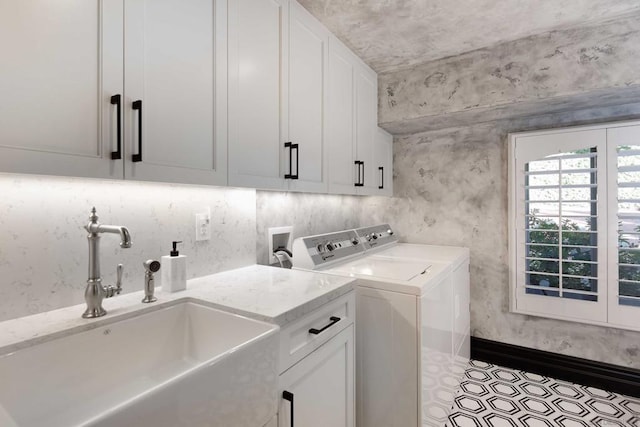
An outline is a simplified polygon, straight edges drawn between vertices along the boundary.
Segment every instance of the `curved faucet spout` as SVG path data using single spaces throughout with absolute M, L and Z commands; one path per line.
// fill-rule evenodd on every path
M 119 234 L 121 239 L 120 246 L 122 248 L 131 248 L 132 243 L 129 230 L 124 226 L 97 225 L 95 233 L 106 233 Z

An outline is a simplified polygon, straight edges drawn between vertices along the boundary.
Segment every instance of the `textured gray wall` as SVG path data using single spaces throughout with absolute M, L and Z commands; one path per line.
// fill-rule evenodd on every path
M 361 223 L 388 222 L 394 225 L 403 242 L 467 246 L 471 248 L 471 324 L 473 336 L 615 364 L 640 368 L 640 333 L 508 313 L 509 279 L 508 275 L 507 218 L 507 133 L 511 132 L 636 117 L 640 117 L 640 104 L 574 112 L 561 115 L 547 115 L 518 120 L 502 121 L 434 131 L 396 138 L 394 145 L 394 180 L 395 196 L 391 198 L 370 197 L 362 200 Z
M 546 0 L 483 0 L 463 1 L 387 0 L 298 0 L 301 4 L 320 20 L 367 63 L 378 72 L 406 67 L 442 58 L 552 30 L 599 21 L 640 10 L 640 5 L 637 0 L 574 0 L 568 1 Z
M 640 101 L 640 16 L 636 15 L 593 26 L 547 33 L 518 40 L 444 59 L 431 62 L 408 69 L 379 75 L 379 123 L 393 134 L 408 134 L 427 130 L 513 117 L 524 117 L 552 111 L 566 111 Z

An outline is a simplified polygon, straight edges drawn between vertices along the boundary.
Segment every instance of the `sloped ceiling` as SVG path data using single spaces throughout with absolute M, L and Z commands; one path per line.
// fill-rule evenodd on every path
M 379 0 L 297 0 L 378 72 L 389 71 L 450 56 L 549 31 L 582 25 L 640 11 L 640 0 Z

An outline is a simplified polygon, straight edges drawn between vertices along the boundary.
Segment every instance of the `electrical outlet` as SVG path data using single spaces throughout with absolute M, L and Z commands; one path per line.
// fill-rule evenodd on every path
M 203 241 L 210 240 L 211 236 L 211 219 L 210 208 L 206 208 L 205 212 L 195 214 L 195 225 L 196 241 Z

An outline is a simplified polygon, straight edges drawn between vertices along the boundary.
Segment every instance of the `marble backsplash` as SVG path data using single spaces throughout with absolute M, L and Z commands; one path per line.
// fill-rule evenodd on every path
M 197 186 L 0 174 L 0 317 L 0 321 L 84 302 L 84 290 L 87 278 L 88 254 L 85 226 L 92 205 L 96 207 L 100 223 L 127 226 L 131 233 L 133 244 L 131 249 L 120 249 L 118 236 L 108 234 L 101 237 L 101 271 L 104 285 L 114 284 L 116 264 L 124 263 L 123 292 L 142 290 L 144 274 L 143 262 L 149 258 L 157 259 L 169 253 L 171 240 L 182 240 L 181 254 L 187 255 L 187 277 L 191 278 L 256 263 L 256 217 L 255 190 Z M 211 208 L 212 234 L 210 241 L 195 242 L 195 214 L 207 207 Z
M 561 115 L 552 115 L 433 131 L 397 138 L 394 143 L 394 198 L 371 197 L 362 200 L 360 222 L 390 222 L 403 242 L 465 246 L 471 249 L 471 318 L 472 336 L 640 369 L 640 333 L 636 332 L 509 313 L 508 302 L 509 293 L 508 258 L 507 134 L 511 132 L 625 118 L 638 113 L 638 105 L 581 111 Z
M 293 238 L 359 227 L 361 198 L 356 196 L 324 195 L 262 191 L 257 191 L 256 201 L 257 221 L 257 238 L 256 242 L 257 262 L 261 264 L 269 264 L 267 231 L 269 227 L 293 226 Z

